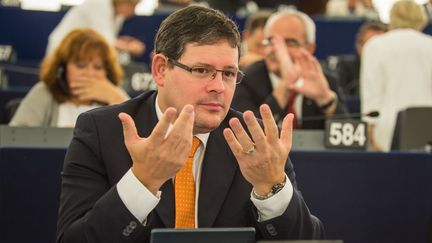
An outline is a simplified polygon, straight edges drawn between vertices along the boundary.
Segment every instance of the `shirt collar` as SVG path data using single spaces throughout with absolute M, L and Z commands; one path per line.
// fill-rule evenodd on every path
M 271 82 L 271 84 L 273 88 L 274 89 L 280 81 L 280 79 L 275 73 L 271 72 L 269 72 L 269 78 Z

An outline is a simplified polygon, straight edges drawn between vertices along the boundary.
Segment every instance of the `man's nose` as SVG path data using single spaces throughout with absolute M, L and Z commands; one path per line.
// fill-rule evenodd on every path
M 225 82 L 223 81 L 224 77 L 223 76 L 223 72 L 221 71 L 216 71 L 216 69 L 212 75 L 211 74 L 211 79 L 209 83 L 209 87 L 211 87 L 211 89 L 216 91 L 219 92 L 223 91 L 225 88 Z M 217 74 L 220 72 L 220 75 Z

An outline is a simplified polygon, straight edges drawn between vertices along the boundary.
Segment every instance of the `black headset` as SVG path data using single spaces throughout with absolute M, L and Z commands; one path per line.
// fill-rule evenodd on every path
M 56 80 L 59 87 L 62 93 L 63 92 L 66 96 L 70 96 L 70 90 L 69 85 L 66 79 L 66 66 L 64 62 L 61 62 L 56 72 Z

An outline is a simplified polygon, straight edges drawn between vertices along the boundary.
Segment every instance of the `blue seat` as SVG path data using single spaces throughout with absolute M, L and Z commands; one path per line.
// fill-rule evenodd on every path
M 10 114 L 8 110 L 7 111 L 7 106 L 10 101 L 19 98 L 23 98 L 27 93 L 29 89 L 30 88 L 10 88 L 8 89 L 0 90 L 0 124 L 7 124 L 10 118 Z

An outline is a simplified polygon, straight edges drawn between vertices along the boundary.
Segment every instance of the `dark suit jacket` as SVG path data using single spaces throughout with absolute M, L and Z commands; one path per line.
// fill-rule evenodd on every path
M 338 79 L 343 91 L 346 96 L 359 96 L 359 91 L 360 61 L 360 57 L 357 55 L 345 55 L 338 57 L 338 61 L 336 65 L 336 72 L 338 76 Z
M 161 188 L 162 193 L 161 200 L 155 209 L 148 215 L 146 227 L 131 214 L 121 200 L 116 189 L 116 184 L 131 167 L 132 162 L 123 141 L 122 126 L 117 116 L 119 112 L 126 112 L 134 118 L 139 135 L 145 137 L 149 136 L 158 121 L 154 107 L 156 93 L 151 91 L 143 94 L 120 105 L 105 107 L 84 113 L 79 117 L 74 131 L 74 135 L 66 155 L 62 179 L 62 190 L 58 223 L 57 242 L 141 242 L 149 242 L 150 232 L 153 228 L 174 228 L 174 217 L 175 213 L 173 183 L 169 179 Z M 198 204 L 199 227 L 255 227 L 258 239 L 320 238 L 323 234 L 320 222 L 309 211 L 296 187 L 295 175 L 291 161 L 287 161 L 286 172 L 295 189 L 290 203 L 284 214 L 266 222 L 257 222 L 257 213 L 250 199 L 252 187 L 243 177 L 236 161 L 223 136 L 223 129 L 228 126 L 228 119 L 235 117 L 241 118 L 240 113 L 231 110 L 218 129 L 211 131 L 203 161 Z
M 269 72 L 264 61 L 259 61 L 249 66 L 244 70 L 245 76 L 241 83 L 237 86 L 232 104 L 232 108 L 239 111 L 252 110 L 259 118 L 259 106 L 262 104 L 268 104 L 272 111 L 276 121 L 279 121 L 283 119 L 287 113 L 288 109 L 287 107 L 280 107 L 272 94 L 273 88 L 269 76 Z M 330 87 L 338 96 L 338 102 L 335 114 L 347 114 L 347 110 L 344 104 L 344 98 L 339 86 L 336 78 L 330 75 L 325 73 L 327 79 Z M 313 100 L 304 97 L 302 107 L 302 117 L 324 116 L 324 113 L 319 108 Z M 325 119 L 314 119 L 316 120 L 303 121 L 299 128 L 306 129 L 323 129 L 325 124 Z

